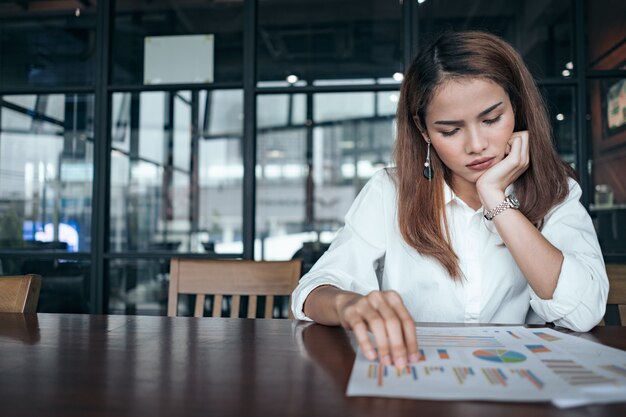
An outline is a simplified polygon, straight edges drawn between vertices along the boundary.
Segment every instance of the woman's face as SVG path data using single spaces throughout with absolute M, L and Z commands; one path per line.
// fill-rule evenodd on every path
M 426 128 L 433 147 L 440 159 L 453 173 L 453 186 L 458 194 L 459 189 L 475 189 L 475 183 L 486 170 L 504 158 L 508 152 L 507 144 L 513 133 L 515 122 L 513 110 L 507 93 L 497 84 L 489 80 L 474 78 L 449 80 L 437 88 L 426 113 Z

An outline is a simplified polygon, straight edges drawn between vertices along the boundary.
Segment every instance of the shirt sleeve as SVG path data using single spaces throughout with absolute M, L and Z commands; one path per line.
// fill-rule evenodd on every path
M 546 321 L 576 331 L 588 331 L 600 322 L 605 312 L 609 285 L 601 249 L 590 216 L 579 201 L 582 192 L 580 186 L 572 179 L 569 179 L 569 194 L 565 201 L 554 208 L 546 217 L 542 233 L 549 242 L 562 252 L 564 258 L 553 298 L 548 300 L 542 299 L 529 287 L 531 298 L 530 304 L 534 311 Z
M 340 289 L 364 294 L 380 288 L 376 274 L 376 267 L 378 260 L 385 254 L 385 232 L 384 221 L 385 217 L 382 184 L 387 174 L 383 170 L 377 174 L 366 184 L 357 197 L 345 217 L 345 224 L 338 234 L 325 254 L 320 258 L 309 272 L 301 278 L 298 285 L 292 294 L 292 311 L 295 318 L 301 320 L 312 320 L 303 313 L 304 302 L 312 290 L 323 285 L 331 285 Z

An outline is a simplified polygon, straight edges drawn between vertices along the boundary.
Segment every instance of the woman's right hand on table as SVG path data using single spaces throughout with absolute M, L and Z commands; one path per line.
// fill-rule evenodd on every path
M 352 330 L 355 335 L 361 350 L 370 361 L 378 358 L 383 365 L 394 365 L 398 367 L 403 367 L 410 363 L 414 363 L 420 360 L 415 324 L 400 296 L 396 291 L 373 291 L 365 296 L 353 293 L 344 293 L 337 297 L 337 311 L 341 324 L 345 329 Z M 376 349 L 372 344 L 368 335 L 368 331 L 372 333 L 375 341 Z

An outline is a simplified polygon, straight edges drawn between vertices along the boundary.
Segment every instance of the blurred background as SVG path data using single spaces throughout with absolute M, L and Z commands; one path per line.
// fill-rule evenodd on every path
M 548 105 L 559 155 L 576 169 L 584 192 L 582 202 L 594 218 L 606 261 L 626 263 L 626 2 L 619 0 L 3 0 L 0 4 L 0 275 L 38 273 L 44 277 L 38 311 L 49 312 L 165 315 L 169 261 L 174 256 L 197 258 L 241 258 L 263 260 L 303 259 L 305 273 L 330 244 L 355 196 L 374 172 L 390 165 L 396 106 L 403 72 L 423 43 L 444 29 L 481 29 L 503 36 L 520 52 L 537 81 Z

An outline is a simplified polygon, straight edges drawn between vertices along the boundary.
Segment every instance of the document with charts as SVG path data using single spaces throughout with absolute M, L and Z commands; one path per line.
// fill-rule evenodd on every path
M 626 401 L 626 352 L 546 328 L 535 328 L 490 326 L 486 327 L 417 327 L 421 361 L 399 369 L 394 366 L 384 366 L 375 361 L 369 361 L 358 350 L 347 389 L 347 396 L 375 396 L 423 399 L 517 401 L 553 401 L 560 406 L 580 405 L 593 402 Z

